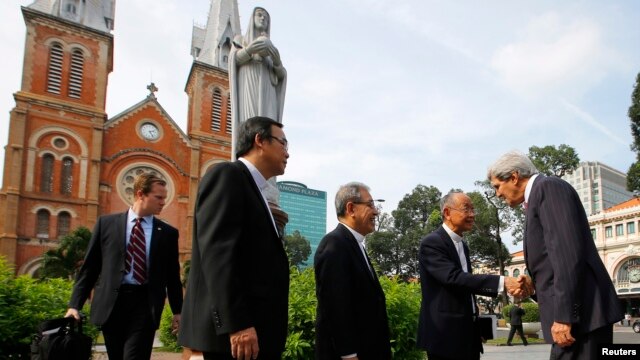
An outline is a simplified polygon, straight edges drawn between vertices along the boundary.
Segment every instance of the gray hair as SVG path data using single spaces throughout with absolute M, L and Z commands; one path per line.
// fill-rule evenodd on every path
M 346 212 L 346 204 L 350 201 L 361 201 L 361 190 L 363 189 L 370 192 L 370 188 L 366 185 L 362 183 L 358 182 L 351 182 L 344 185 L 340 186 L 336 194 L 335 201 L 335 205 L 337 216 L 340 217 L 344 216 Z
M 465 194 L 464 192 L 455 190 L 452 190 L 441 198 L 439 202 L 440 209 L 442 217 L 443 215 L 444 217 L 444 211 L 445 207 L 451 207 L 455 205 L 455 198 L 457 194 Z
M 493 176 L 502 181 L 507 180 L 514 172 L 519 174 L 520 178 L 529 178 L 534 175 L 540 173 L 528 157 L 519 151 L 514 150 L 503 155 L 494 163 L 488 168 L 487 177 L 490 181 Z

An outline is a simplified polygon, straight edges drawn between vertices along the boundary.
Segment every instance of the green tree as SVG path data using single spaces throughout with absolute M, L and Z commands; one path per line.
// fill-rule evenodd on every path
M 502 242 L 502 240 L 498 232 L 507 226 L 507 224 L 502 223 L 495 205 L 490 202 L 486 195 L 476 191 L 467 194 L 471 198 L 475 211 L 475 223 L 473 229 L 464 237 L 468 241 L 470 252 L 470 258 L 474 264 L 481 264 L 491 269 L 502 272 L 504 271 L 504 266 L 510 262 L 511 257 L 507 248 Z
M 284 237 L 285 247 L 291 265 L 297 267 L 304 266 L 311 252 L 310 242 L 296 229 L 293 233 Z
M 40 278 L 57 278 L 74 279 L 82 264 L 91 236 L 91 231 L 85 227 L 79 227 L 61 239 L 60 247 L 47 251 L 43 256 L 43 265 L 39 272 Z
M 431 186 L 417 185 L 411 193 L 405 195 L 398 205 L 397 209 L 392 212 L 392 216 L 382 215 L 386 220 L 378 227 L 379 231 L 367 236 L 367 247 L 369 255 L 378 270 L 384 274 L 398 276 L 403 280 L 418 277 L 418 260 L 417 256 L 420 240 L 439 225 L 439 200 L 442 193 L 435 187 Z
M 636 162 L 633 163 L 630 168 L 627 175 L 627 187 L 629 191 L 640 191 L 640 73 L 638 73 L 633 91 L 631 97 L 631 104 L 628 110 L 628 114 L 631 124 L 631 130 L 634 141 L 630 148 L 636 152 Z
M 557 149 L 555 146 L 549 145 L 544 147 L 530 146 L 528 155 L 538 170 L 545 175 L 550 176 L 562 177 L 563 175 L 572 173 L 579 166 L 579 158 L 574 148 L 565 144 L 561 144 Z

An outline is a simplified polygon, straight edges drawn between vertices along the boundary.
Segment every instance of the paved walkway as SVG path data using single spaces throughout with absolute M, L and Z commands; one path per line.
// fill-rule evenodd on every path
M 537 360 L 548 359 L 550 351 L 551 345 L 547 344 L 532 344 L 526 347 L 518 342 L 514 342 L 514 346 L 504 346 L 484 345 L 485 352 L 481 360 L 511 360 L 515 359 L 522 360 Z M 626 326 L 614 325 L 614 342 L 619 343 L 640 343 L 640 334 L 634 334 L 631 327 Z M 182 353 L 171 353 L 154 351 L 150 360 L 182 360 Z M 108 360 L 104 346 L 96 346 L 93 359 L 96 360 Z M 508 328 L 498 328 L 498 337 L 505 337 L 508 332 Z M 154 347 L 160 347 L 161 343 L 157 339 L 154 343 Z

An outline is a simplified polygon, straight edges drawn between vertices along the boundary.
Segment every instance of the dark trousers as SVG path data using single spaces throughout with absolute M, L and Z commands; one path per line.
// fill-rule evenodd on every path
M 517 331 L 522 340 L 524 345 L 528 345 L 526 338 L 523 331 L 523 326 L 521 325 L 511 325 L 511 328 L 508 337 L 507 344 L 511 344 L 513 338 L 515 333 Z
M 594 360 L 598 359 L 599 351 L 599 345 L 606 344 L 612 344 L 613 338 L 613 325 L 609 325 L 585 334 L 579 334 L 572 328 L 572 334 L 576 341 L 571 346 L 563 348 L 554 343 L 552 347 L 550 356 L 550 360 Z
M 205 360 L 235 360 L 230 353 L 221 353 L 203 352 L 203 356 Z M 260 351 L 257 360 L 281 360 L 281 354 L 267 354 Z
M 113 310 L 107 322 L 102 326 L 102 330 L 109 359 L 110 360 L 150 360 L 154 337 L 156 329 L 149 309 L 148 298 L 148 291 L 146 286 L 122 286 L 120 290 Z

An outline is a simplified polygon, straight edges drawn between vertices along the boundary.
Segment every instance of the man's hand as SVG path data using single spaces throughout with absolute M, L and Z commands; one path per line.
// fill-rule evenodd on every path
M 172 318 L 171 329 L 172 327 L 172 334 L 175 335 L 178 333 L 180 324 L 181 316 L 180 314 L 174 314 Z
M 505 287 L 507 292 L 512 296 L 520 298 L 524 298 L 528 297 L 534 293 L 533 284 L 530 277 L 521 274 L 518 278 L 512 277 L 505 277 Z
M 78 310 L 74 308 L 69 308 L 66 313 L 64 317 L 73 317 L 77 320 L 75 321 L 80 321 L 81 319 L 80 315 Z
M 254 327 L 252 327 L 230 334 L 230 340 L 232 357 L 241 360 L 246 360 L 255 359 L 258 357 L 259 349 L 257 333 Z
M 564 347 L 572 345 L 576 341 L 571 334 L 571 323 L 564 323 L 554 322 L 551 328 L 551 332 L 554 343 L 558 344 L 560 347 Z

